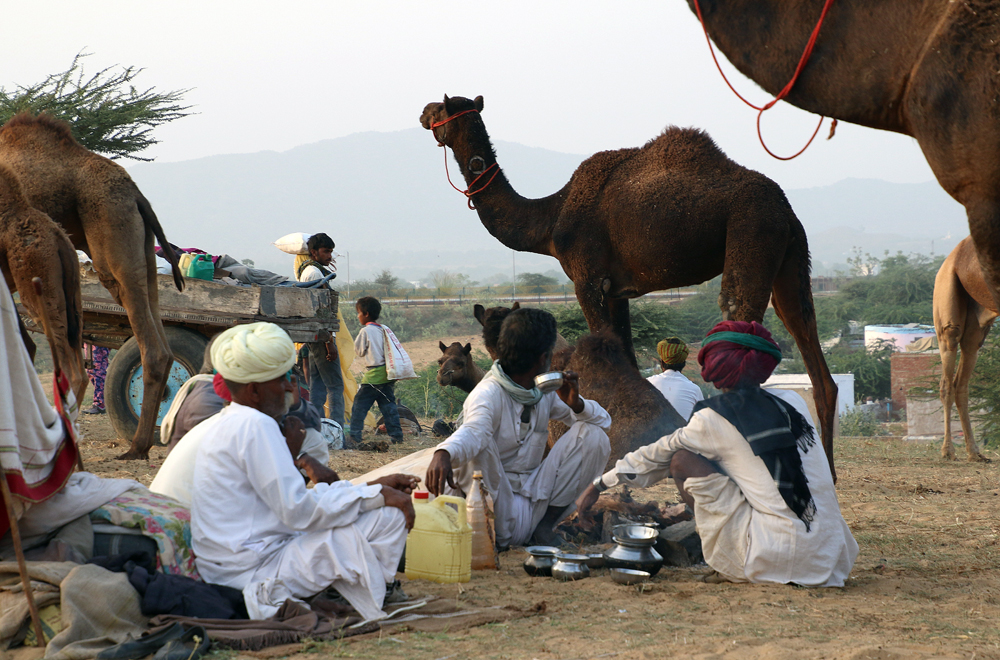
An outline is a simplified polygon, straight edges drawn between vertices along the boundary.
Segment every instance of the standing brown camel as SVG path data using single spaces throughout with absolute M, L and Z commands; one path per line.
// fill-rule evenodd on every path
M 159 315 L 154 240 L 158 241 L 172 265 L 177 289 L 184 289 L 177 260 L 149 203 L 121 166 L 80 146 L 72 136 L 68 126 L 44 114 L 37 117 L 22 113 L 9 120 L 0 130 L 0 163 L 10 168 L 18 178 L 31 206 L 47 214 L 65 229 L 74 246 L 88 254 L 101 281 L 117 302 L 126 309 L 131 327 L 141 351 L 144 385 L 140 419 L 129 450 L 119 459 L 145 459 L 153 442 L 153 431 L 173 357 Z
M 940 395 L 944 413 L 944 438 L 941 457 L 951 460 L 955 458 L 951 434 L 951 409 L 953 403 L 957 406 L 969 461 L 988 461 L 978 449 L 975 441 L 969 413 L 969 383 L 976 364 L 978 353 L 998 314 L 998 308 L 988 290 L 971 238 L 964 238 L 944 261 L 936 276 L 933 300 L 933 315 L 942 363 L 942 375 L 940 383 Z M 959 367 L 956 373 L 956 358 Z
M 39 327 L 44 327 L 44 318 L 50 321 L 59 367 L 64 370 L 80 403 L 88 382 L 83 362 L 82 327 L 82 308 L 79 264 L 75 250 L 65 232 L 46 215 L 29 205 L 17 178 L 9 168 L 0 164 L 0 270 L 11 292 L 19 292 L 20 299 Z M 22 323 L 22 336 L 30 354 L 34 359 L 34 345 Z M 32 283 L 34 277 L 42 279 L 42 296 L 38 296 Z
M 910 135 L 916 139 L 941 186 L 967 209 L 970 231 L 990 294 L 996 302 L 1000 288 L 1000 113 L 997 45 L 1000 41 L 1000 15 L 994 0 L 881 0 L 835 0 L 823 22 L 814 51 L 785 100 L 802 109 L 868 127 Z M 825 0 L 698 0 L 708 34 L 735 67 L 770 93 L 777 94 L 790 80 L 821 13 Z
M 809 254 L 805 232 L 779 186 L 769 179 L 730 160 L 702 130 L 671 127 L 643 147 L 598 153 L 582 163 L 562 190 L 542 199 L 525 199 L 516 193 L 499 167 L 481 115 L 484 98 L 445 97 L 443 102 L 427 104 L 419 121 L 441 144 L 450 147 L 471 190 L 468 194 L 487 230 L 510 249 L 554 256 L 572 281 L 591 333 L 611 329 L 620 337 L 626 356 L 635 364 L 627 300 L 649 292 L 697 284 L 723 273 L 719 303 L 724 319 L 762 321 L 769 299 L 799 347 L 813 386 L 824 446 L 833 467 L 833 428 L 838 390 L 826 365 L 818 338 L 811 290 Z

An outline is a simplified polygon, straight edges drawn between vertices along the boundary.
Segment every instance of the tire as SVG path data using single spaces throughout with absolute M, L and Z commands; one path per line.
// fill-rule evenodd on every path
M 118 351 L 109 363 L 105 383 L 105 403 L 107 414 L 118 437 L 126 441 L 131 441 L 137 431 L 143 393 L 141 356 L 137 340 L 132 336 Z M 209 339 L 196 332 L 179 326 L 165 326 L 165 332 L 174 360 L 169 373 L 165 397 L 159 408 L 155 433 L 154 444 L 158 444 L 158 425 L 169 408 L 175 394 L 183 383 L 200 371 L 204 357 L 204 351 Z

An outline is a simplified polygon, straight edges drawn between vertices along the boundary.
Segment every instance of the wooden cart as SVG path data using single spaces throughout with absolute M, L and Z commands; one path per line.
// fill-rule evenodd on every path
M 338 328 L 337 313 L 338 293 L 328 288 L 315 289 L 291 287 L 253 286 L 233 286 L 217 282 L 186 278 L 184 292 L 177 291 L 170 276 L 160 275 L 158 279 L 160 315 L 174 359 L 157 419 L 159 425 L 179 387 L 201 369 L 205 348 L 212 336 L 232 326 L 259 321 L 273 322 L 283 328 L 296 343 L 327 341 Z M 83 301 L 84 339 L 88 343 L 118 350 L 109 364 L 105 384 L 105 407 L 119 438 L 131 439 L 137 427 L 143 394 L 142 371 L 139 347 L 134 337 L 124 308 L 114 302 L 93 271 L 85 269 L 81 274 L 81 288 Z

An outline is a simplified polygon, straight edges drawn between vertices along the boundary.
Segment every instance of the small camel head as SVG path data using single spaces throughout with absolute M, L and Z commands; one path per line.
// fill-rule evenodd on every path
M 453 132 L 448 131 L 445 125 L 432 129 L 433 124 L 443 121 L 460 112 L 473 109 L 481 112 L 484 106 L 483 97 L 478 95 L 473 101 L 463 97 L 449 97 L 445 95 L 442 102 L 433 102 L 426 105 L 420 117 L 420 123 L 426 129 L 431 130 L 435 137 L 442 144 L 448 144 L 448 135 Z
M 472 348 L 470 342 L 463 346 L 459 341 L 447 346 L 439 341 L 439 346 L 443 355 L 438 359 L 439 369 L 436 380 L 442 386 L 449 386 L 466 377 L 470 369 L 471 356 Z
M 520 309 L 520 302 L 515 302 L 510 308 L 504 307 L 499 307 L 485 308 L 477 303 L 474 307 L 474 316 L 479 323 L 483 326 L 483 334 L 484 346 L 492 359 L 497 359 L 496 349 L 500 331 L 503 321 L 511 311 Z

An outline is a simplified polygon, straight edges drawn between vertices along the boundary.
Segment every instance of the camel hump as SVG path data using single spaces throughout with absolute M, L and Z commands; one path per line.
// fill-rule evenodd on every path
M 731 166 L 740 167 L 725 154 L 706 131 L 692 127 L 684 128 L 671 125 L 666 127 L 660 135 L 647 142 L 642 149 L 644 154 L 665 160 L 671 167 L 686 164 L 698 167 L 710 167 Z
M 24 133 L 30 133 L 36 136 L 47 135 L 65 144 L 81 147 L 74 137 L 69 124 L 52 116 L 47 113 L 43 112 L 36 116 L 27 111 L 22 111 L 10 119 L 0 130 L 0 136 L 6 136 L 10 135 L 17 136 Z

